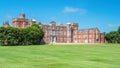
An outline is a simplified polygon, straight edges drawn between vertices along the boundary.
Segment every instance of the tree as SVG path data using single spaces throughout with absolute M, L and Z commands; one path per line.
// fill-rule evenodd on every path
M 112 31 L 108 33 L 105 35 L 105 39 L 110 43 L 120 43 L 120 27 L 119 25 L 118 31 Z
M 118 32 L 120 35 L 120 25 L 118 28 Z
M 0 27 L 0 33 L 1 45 L 17 45 L 18 41 L 17 36 L 18 38 L 18 29 L 17 28 L 9 27 L 8 28 Z
M 120 43 L 120 25 L 118 28 L 118 35 L 119 33 L 118 38 L 118 43 Z
M 16 28 L 12 27 L 4 28 L 5 27 L 0 27 L 0 39 L 1 45 L 35 45 L 40 44 L 41 41 L 44 35 L 43 31 L 42 30 L 39 26 L 40 25 L 34 25 L 32 26 L 27 28 L 21 29 Z

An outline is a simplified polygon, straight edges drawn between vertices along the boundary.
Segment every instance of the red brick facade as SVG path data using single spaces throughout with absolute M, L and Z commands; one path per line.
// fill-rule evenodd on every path
M 12 26 L 14 27 L 21 28 L 25 28 L 29 26 L 29 20 L 27 19 L 25 19 L 25 14 L 21 14 L 20 17 L 21 18 L 14 18 L 12 21 Z
M 43 39 L 42 42 L 43 43 L 49 43 L 47 44 L 52 43 L 105 43 L 104 40 L 105 42 L 104 37 L 104 33 L 100 33 L 99 29 L 97 28 L 81 29 L 79 31 L 78 26 L 79 28 L 78 23 L 68 23 L 65 25 L 56 25 L 56 22 L 52 21 L 52 22 L 49 23 L 51 24 L 46 25 L 39 23 L 39 26 L 42 27 L 43 30 L 45 34 Z M 31 25 L 36 23 L 35 21 L 31 21 L 27 19 L 26 19 L 24 14 L 22 14 L 21 13 L 20 18 L 14 18 L 12 21 L 12 26 L 18 28 L 25 28 L 31 26 Z M 5 25 L 8 26 L 8 24 Z
M 56 23 L 54 22 L 52 22 L 48 25 L 41 25 L 45 33 L 45 35 L 43 39 L 45 43 L 104 43 L 104 35 L 102 32 L 101 34 L 98 28 L 92 28 L 80 30 L 78 28 L 78 24 L 76 23 L 69 23 L 65 26 L 66 25 L 56 25 Z

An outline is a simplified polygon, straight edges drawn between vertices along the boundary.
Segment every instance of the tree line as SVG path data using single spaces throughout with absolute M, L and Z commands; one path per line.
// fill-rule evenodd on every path
M 31 27 L 23 28 L 18 28 L 10 27 L 4 28 L 6 27 L 0 27 L 0 44 L 3 45 L 8 46 L 23 45 L 39 45 L 44 35 L 44 33 L 41 28 L 42 27 L 38 27 L 40 26 L 36 24 L 32 25 Z
M 105 39 L 106 39 L 108 43 L 120 43 L 120 26 L 119 26 L 117 31 L 112 31 L 108 33 L 105 35 Z

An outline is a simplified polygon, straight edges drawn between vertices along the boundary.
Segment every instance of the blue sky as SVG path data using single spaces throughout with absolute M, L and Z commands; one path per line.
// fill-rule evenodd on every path
M 79 23 L 79 29 L 90 28 L 98 27 L 99 28 L 101 32 L 108 32 L 113 30 L 117 30 L 118 26 L 120 26 L 120 0 L 0 0 L 0 26 L 2 26 L 3 22 L 8 21 L 9 21 L 10 25 L 12 22 L 12 18 L 16 17 L 20 17 L 19 16 L 20 13 L 24 13 L 26 14 L 26 18 L 31 19 L 33 18 L 37 20 L 38 21 L 42 22 L 44 24 L 49 24 L 49 22 L 54 20 L 55 22 L 56 20 L 57 24 L 66 24 L 68 22 L 74 22 Z

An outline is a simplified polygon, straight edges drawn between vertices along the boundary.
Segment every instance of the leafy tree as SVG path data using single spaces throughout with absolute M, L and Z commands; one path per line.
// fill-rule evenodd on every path
M 32 26 L 27 28 L 21 29 L 16 28 L 12 27 L 4 28 L 5 27 L 0 27 L 0 39 L 1 45 L 35 45 L 40 44 L 41 39 L 43 38 L 44 34 L 42 30 L 39 26 L 40 25 L 34 25 Z
M 120 25 L 118 28 L 118 32 L 120 35 Z
M 120 43 L 120 27 L 119 25 L 118 31 L 112 31 L 108 33 L 105 35 L 105 39 L 110 43 Z
M 118 38 L 118 43 L 120 43 L 120 25 L 118 28 L 118 35 L 119 33 Z

